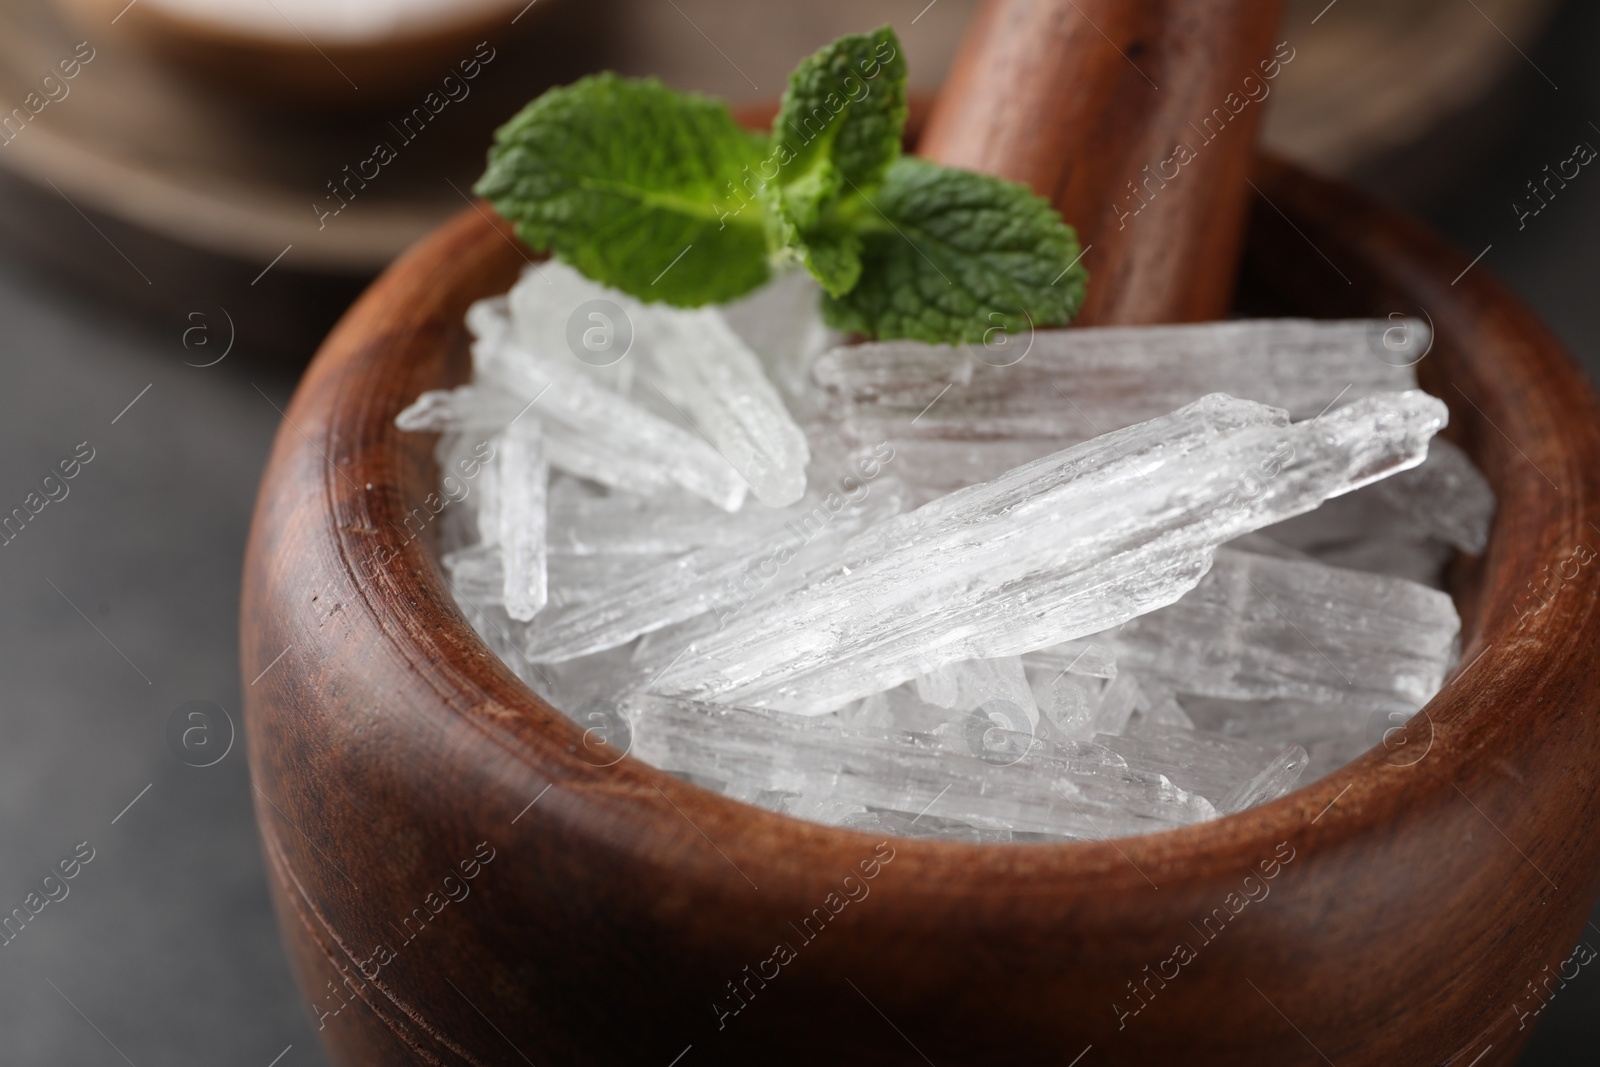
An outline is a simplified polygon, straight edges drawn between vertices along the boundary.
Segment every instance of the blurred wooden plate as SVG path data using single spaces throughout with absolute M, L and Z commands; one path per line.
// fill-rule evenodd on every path
M 513 26 L 509 15 L 426 59 L 414 53 L 415 87 L 385 100 L 373 89 L 371 107 L 351 109 L 348 98 L 360 97 L 327 62 L 311 76 L 331 78 L 321 107 L 251 105 L 192 72 L 226 54 L 192 56 L 181 71 L 144 45 L 135 20 L 143 0 L 117 18 L 118 0 L 69 0 L 90 24 L 72 24 L 45 0 L 0 0 L 0 114 L 20 105 L 82 40 L 95 51 L 61 100 L 48 103 L 0 152 L 1 238 L 59 266 L 100 296 L 119 296 L 179 319 L 199 301 L 245 309 L 249 335 L 267 347 L 293 346 L 303 358 L 364 281 L 462 206 L 494 128 L 541 89 L 605 66 L 747 101 L 771 97 L 797 58 L 842 32 L 893 20 L 902 31 L 917 87 L 937 85 L 977 0 L 945 0 L 912 18 L 899 0 L 814 0 L 806 5 L 748 5 L 729 0 L 587 0 L 582 5 L 542 0 Z M 1412 137 L 1482 93 L 1521 57 L 1500 31 L 1530 48 L 1554 0 L 1292 0 L 1283 32 L 1297 54 L 1274 85 L 1265 127 L 1267 145 L 1325 170 L 1342 170 Z M 402 142 L 393 126 L 473 53 L 479 39 L 495 51 L 463 101 L 449 103 L 413 142 Z M 380 140 L 395 146 L 398 155 L 334 218 L 317 215 L 335 205 L 326 187 L 369 158 Z
M 216 87 L 271 104 L 336 108 L 393 99 L 408 91 L 423 88 L 436 71 L 447 70 L 461 56 L 470 55 L 474 44 L 512 23 L 535 22 L 556 0 L 531 5 L 527 0 L 456 0 L 383 26 L 328 19 L 293 18 L 276 0 L 198 3 L 169 0 L 54 0 L 72 22 L 86 31 L 115 23 L 163 61 Z

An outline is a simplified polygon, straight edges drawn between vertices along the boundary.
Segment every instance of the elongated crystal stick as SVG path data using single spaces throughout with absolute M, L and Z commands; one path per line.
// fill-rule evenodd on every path
M 505 297 L 510 336 L 538 358 L 564 364 L 601 385 L 624 396 L 629 394 L 641 358 L 635 340 L 644 305 L 633 297 L 592 280 L 566 264 L 553 260 L 525 269 L 522 277 Z
M 1328 505 L 1313 516 L 1301 516 L 1269 531 L 1272 536 L 1295 547 L 1307 549 L 1364 538 L 1437 540 L 1476 555 L 1484 550 L 1497 503 L 1492 489 L 1464 452 L 1443 438 L 1433 441 L 1427 459 L 1420 465 Z
M 1295 744 L 1272 743 L 1264 744 L 1181 729 L 1165 728 L 1131 735 L 1116 736 L 1098 735 L 1094 740 L 1125 759 L 1130 768 L 1166 775 L 1178 787 L 1208 797 L 1224 815 L 1281 796 L 1294 784 L 1309 762 L 1305 749 Z
M 1417 529 L 1472 554 L 1481 554 L 1486 546 L 1490 527 L 1496 508 L 1496 498 L 1486 479 L 1461 449 L 1444 438 L 1433 441 L 1427 461 L 1415 468 L 1378 483 L 1369 490 L 1398 512 L 1408 517 Z
M 1156 417 L 1215 391 L 1285 409 L 1294 421 L 1314 417 L 1333 404 L 1417 387 L 1414 369 L 1378 359 L 1372 346 L 1396 326 L 1386 320 L 1315 321 L 1300 319 L 1264 319 L 1190 325 L 1081 328 L 1040 332 L 1029 337 L 1025 356 L 1008 356 L 1004 367 L 983 361 L 995 358 L 983 348 L 890 341 L 837 348 L 819 358 L 812 372 L 848 428 L 875 442 L 884 436 L 880 422 L 890 421 L 892 439 L 932 438 L 979 439 L 1035 438 L 1059 441 L 1057 448 Z M 1431 341 L 1425 322 L 1407 320 L 1405 342 L 1420 355 Z
M 756 498 L 770 507 L 783 507 L 800 499 L 806 488 L 806 466 L 810 457 L 807 440 L 764 371 L 757 356 L 733 330 L 716 308 L 649 310 L 639 326 L 650 355 L 648 386 L 658 389 L 748 482 Z
M 1386 698 L 1405 700 L 1417 708 L 1436 692 L 1455 659 L 1460 620 L 1449 595 L 1410 581 L 1307 562 L 1275 558 L 1221 549 L 1205 579 L 1176 602 L 1093 639 L 1114 649 L 1119 667 L 1158 680 L 1180 692 L 1248 700 L 1284 698 L 1308 702 L 1375 706 Z
M 647 498 L 631 494 L 590 495 L 568 485 L 552 487 L 548 536 L 552 555 L 655 555 L 680 553 L 710 545 L 734 546 L 745 542 L 769 524 L 771 508 L 744 508 L 732 515 L 688 494 L 676 493 Z
M 476 338 L 472 347 L 476 385 L 491 392 L 504 390 L 522 399 L 523 405 L 537 405 L 537 417 L 546 424 L 557 423 L 573 431 L 580 439 L 600 443 L 614 455 L 639 468 L 653 468 L 657 474 L 729 511 L 738 509 L 746 492 L 746 481 L 707 443 L 688 429 L 680 428 L 600 384 L 573 358 L 551 358 L 523 344 L 512 330 L 504 298 L 478 302 L 469 309 L 467 321 Z
M 632 753 L 654 765 L 707 780 L 738 785 L 741 793 L 775 792 L 828 797 L 870 807 L 994 827 L 1087 838 L 1143 832 L 1215 818 L 1216 808 L 1206 798 L 1178 788 L 1163 774 L 1129 768 L 1128 762 L 1102 745 L 1083 742 L 1045 746 L 1020 735 L 1022 757 L 997 761 L 968 746 L 969 737 L 845 729 L 834 720 L 811 720 L 772 712 L 640 695 L 625 702 L 632 727 Z
M 503 572 L 502 597 L 507 614 L 515 620 L 529 621 L 546 605 L 546 498 L 548 475 L 539 423 L 524 417 L 513 424 L 501 437 L 496 469 L 500 496 L 496 517 Z
M 608 587 L 590 599 L 546 612 L 528 631 L 526 653 L 538 662 L 558 662 L 620 645 L 638 636 L 714 611 L 720 623 L 737 617 L 745 603 L 774 584 L 797 583 L 808 573 L 836 555 L 842 542 L 862 527 L 900 512 L 902 499 L 891 479 L 882 478 L 855 500 L 840 498 L 809 499 L 786 509 L 761 509 L 741 545 L 709 545 L 677 556 Z
M 727 510 L 738 510 L 747 489 L 743 478 L 703 440 L 598 385 L 584 375 L 554 362 L 540 360 L 510 343 L 495 347 L 479 342 L 473 346 L 479 382 L 508 388 L 536 403 L 539 421 L 560 423 L 584 437 L 605 443 L 615 454 L 628 457 L 634 466 L 654 467 L 677 484 Z
M 626 492 L 649 496 L 678 490 L 681 486 L 671 468 L 659 463 L 644 462 L 614 437 L 600 437 L 554 420 L 541 420 L 544 426 L 546 456 L 551 467 Z M 539 408 L 547 397 L 525 398 L 517 391 L 475 382 L 455 389 L 426 391 L 396 417 L 397 427 L 410 432 L 457 432 L 493 437 L 514 419 L 539 418 Z M 739 483 L 731 489 L 732 496 L 742 498 L 743 484 L 729 467 L 728 476 Z
M 844 337 L 827 328 L 820 313 L 822 287 L 805 269 L 795 268 L 747 296 L 719 308 L 729 325 L 756 352 L 773 383 L 778 387 L 791 411 L 799 418 L 809 414 L 823 400 L 811 380 L 811 366 L 819 355 L 843 342 Z
M 746 480 L 762 503 L 775 507 L 794 503 L 804 493 L 808 444 L 751 347 L 732 329 L 719 308 L 656 308 L 594 281 L 565 264 L 552 263 L 526 273 L 509 295 L 511 338 L 535 360 L 571 371 L 620 393 L 647 388 L 656 390 Z
M 1304 423 L 1289 425 L 1284 411 L 1220 395 L 1207 396 L 1172 413 L 1056 453 L 866 530 L 844 545 L 839 569 L 693 643 L 656 683 L 657 692 L 818 714 L 961 659 L 1017 655 L 1109 628 L 1174 601 L 1202 579 L 1217 545 L 1422 461 L 1429 440 L 1448 419 L 1442 402 L 1413 391 L 1363 399 Z

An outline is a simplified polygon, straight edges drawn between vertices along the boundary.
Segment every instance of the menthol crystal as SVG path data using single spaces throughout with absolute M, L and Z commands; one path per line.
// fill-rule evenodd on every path
M 822 795 L 855 803 L 865 810 L 899 811 L 977 826 L 1070 837 L 1116 836 L 1174 827 L 1216 817 L 1217 807 L 1202 796 L 1180 788 L 1160 772 L 1135 765 L 1103 745 L 1088 743 L 1041 744 L 1015 759 L 997 759 L 968 744 L 965 733 L 947 736 L 864 730 L 849 731 L 832 722 L 765 711 L 642 696 L 630 700 L 633 753 L 658 766 L 711 782 L 740 785 L 747 794 Z
M 1460 620 L 1448 595 L 1411 581 L 1308 562 L 1287 560 L 1223 549 L 1202 582 L 1174 604 L 1133 619 L 1091 640 L 1112 650 L 1119 667 L 1159 681 L 1182 693 L 1255 700 L 1284 698 L 1316 703 L 1351 703 L 1371 708 L 1388 699 L 1404 700 L 1419 708 L 1441 685 L 1455 659 Z
M 747 490 L 747 481 L 694 428 L 679 426 L 597 382 L 576 360 L 549 358 L 521 345 L 507 326 L 496 325 L 492 306 L 480 315 L 482 332 L 472 347 L 477 384 L 510 393 L 538 412 L 539 421 L 569 429 L 562 451 L 550 450 L 551 463 L 565 464 L 570 453 L 580 457 L 574 473 L 620 487 L 645 479 L 680 487 L 727 510 L 738 510 Z
M 774 507 L 795 503 L 805 490 L 808 443 L 763 369 L 760 358 L 729 324 L 718 308 L 681 309 L 647 305 L 625 294 L 595 283 L 564 264 L 548 263 L 527 272 L 510 294 L 513 345 L 502 340 L 494 351 L 521 350 L 544 373 L 555 367 L 579 374 L 653 406 L 660 399 L 734 469 L 762 502 Z M 479 343 L 493 345 L 486 328 Z
M 502 600 L 511 618 L 527 622 L 547 604 L 546 561 L 546 503 L 548 472 L 539 422 L 518 420 L 501 435 L 496 476 L 499 499 L 496 518 L 502 567 Z
M 819 715 L 957 660 L 1018 655 L 1112 627 L 1175 601 L 1204 577 L 1216 547 L 1234 537 L 1318 506 L 1322 501 L 1418 463 L 1447 416 L 1442 403 L 1416 391 L 1366 398 L 1306 422 L 1291 425 L 1281 410 L 1214 394 L 1170 414 L 1053 454 L 863 531 L 844 544 L 836 570 L 819 576 L 763 612 L 747 614 L 719 632 L 697 641 L 655 684 L 659 692 Z
M 598 589 L 592 597 L 544 613 L 527 632 L 526 653 L 540 662 L 557 662 L 619 646 L 639 636 L 714 610 L 732 617 L 745 601 L 772 583 L 793 582 L 836 552 L 848 536 L 862 527 L 900 511 L 900 498 L 887 480 L 859 501 L 830 510 L 821 499 L 804 500 L 790 508 L 761 510 L 758 521 L 741 523 L 746 536 L 735 543 L 713 543 L 671 556 Z
M 643 304 L 554 263 L 528 269 L 511 294 L 473 305 L 474 379 L 466 386 L 423 394 L 396 420 L 403 429 L 441 434 L 436 450 L 448 505 L 435 524 L 444 580 L 491 651 L 591 737 L 729 797 L 804 819 L 881 834 L 984 843 L 1097 839 L 1185 826 L 1268 802 L 1370 748 L 1435 694 L 1457 661 L 1460 621 L 1442 585 L 1453 556 L 1486 549 L 1495 497 L 1463 451 L 1436 438 L 1445 408 L 1420 392 L 1394 340 L 1423 354 L 1431 341 L 1423 323 L 1288 320 L 1048 331 L 990 349 L 893 342 L 839 347 L 818 316 L 816 283 L 796 271 L 729 307 L 686 310 Z

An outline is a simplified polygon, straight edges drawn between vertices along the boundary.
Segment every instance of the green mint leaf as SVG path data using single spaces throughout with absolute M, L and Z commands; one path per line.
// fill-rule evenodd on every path
M 862 268 L 861 255 L 862 239 L 856 232 L 846 227 L 828 231 L 815 231 L 793 247 L 804 266 L 819 282 L 826 292 L 837 295 L 846 293 L 857 284 Z
M 1019 185 L 899 156 L 906 113 L 906 65 L 892 28 L 843 38 L 806 59 L 791 78 L 770 138 L 745 133 L 722 102 L 669 90 L 657 82 L 600 75 L 543 94 L 497 132 L 487 171 L 475 187 L 536 249 L 546 249 L 594 279 L 648 301 L 694 306 L 731 300 L 766 282 L 775 263 L 796 258 L 822 283 L 829 323 L 865 335 L 951 343 L 991 338 L 996 331 L 1066 323 L 1082 301 L 1086 273 L 1076 266 L 1078 239 L 1049 204 Z
M 859 243 L 847 214 L 840 218 L 836 209 L 875 191 L 899 153 L 906 116 L 906 67 L 899 41 L 889 26 L 869 34 L 844 36 L 805 59 L 791 76 L 773 126 L 770 153 L 756 171 L 773 224 L 771 236 L 776 247 L 799 259 L 831 295 L 842 295 L 855 285 L 860 274 Z
M 777 184 L 777 198 L 783 212 L 803 234 L 818 223 L 829 206 L 853 189 L 870 192 L 877 187 L 898 155 L 907 113 L 906 91 L 907 71 L 899 40 L 889 26 L 869 34 L 844 36 L 805 59 L 791 76 L 773 125 L 771 154 L 759 176 Z
M 1087 273 L 1077 263 L 1079 240 L 1050 204 L 1025 187 L 990 176 L 942 167 L 912 157 L 894 162 L 878 195 L 867 199 L 866 211 L 858 216 L 862 241 L 860 279 L 847 293 L 825 295 L 824 312 L 832 327 L 880 338 L 907 338 L 935 343 L 982 342 L 998 327 L 1011 332 L 1069 322 L 1082 300 Z
M 487 171 L 475 187 L 533 248 L 549 250 L 590 277 L 644 300 L 689 306 L 732 300 L 769 279 L 767 220 L 743 174 L 768 156 L 765 139 L 742 130 L 722 101 L 673 91 L 653 80 L 631 80 L 604 73 L 543 94 L 497 131 Z

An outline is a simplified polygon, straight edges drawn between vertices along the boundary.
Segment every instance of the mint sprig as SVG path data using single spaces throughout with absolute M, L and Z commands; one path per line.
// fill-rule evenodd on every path
M 476 186 L 532 248 L 546 249 L 591 277 L 642 299 L 686 306 L 728 301 L 761 285 L 786 259 L 800 262 L 823 284 L 825 317 L 835 327 L 879 338 L 905 337 L 938 343 L 982 340 L 995 329 L 1066 324 L 1081 302 L 1085 283 L 1076 236 L 1048 203 L 1020 184 L 900 156 L 906 112 L 906 65 L 892 28 L 868 34 L 843 37 L 806 59 L 792 75 L 770 135 L 746 133 L 721 101 L 668 90 L 658 82 L 601 74 L 543 94 L 498 131 L 486 173 Z
M 763 159 L 767 139 L 740 128 L 722 101 L 667 89 L 658 82 L 601 74 L 541 95 L 498 131 L 487 171 L 474 188 L 511 222 L 529 247 L 548 250 L 592 278 L 647 300 L 689 306 L 731 300 L 768 280 L 768 241 L 760 211 L 740 211 L 744 203 L 729 179 Z

